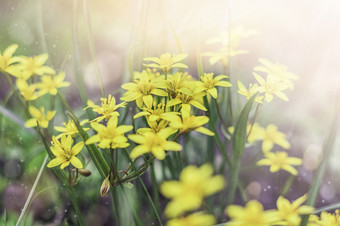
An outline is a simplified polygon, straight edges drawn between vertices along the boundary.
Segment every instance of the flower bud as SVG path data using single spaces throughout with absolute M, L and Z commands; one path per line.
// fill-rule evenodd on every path
M 87 177 L 91 175 L 91 171 L 90 171 L 86 169 L 78 169 L 78 171 L 82 176 Z
M 106 194 L 107 194 L 110 189 L 110 183 L 109 179 L 110 175 L 108 175 L 103 182 L 100 189 L 100 193 L 103 198 Z

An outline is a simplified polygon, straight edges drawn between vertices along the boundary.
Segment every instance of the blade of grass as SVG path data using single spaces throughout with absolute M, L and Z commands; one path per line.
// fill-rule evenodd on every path
M 48 159 L 48 155 L 47 154 L 43 162 L 37 175 L 33 185 L 23 207 L 17 222 L 16 225 L 17 226 L 19 225 L 25 214 L 31 201 L 37 185 L 40 179 L 44 168 L 46 164 Z
M 228 204 L 232 204 L 234 201 L 237 186 L 238 182 L 240 162 L 241 162 L 245 146 L 247 133 L 246 134 L 246 130 L 248 122 L 249 114 L 257 94 L 254 94 L 248 101 L 241 112 L 241 113 L 235 126 L 235 130 L 232 138 L 233 144 L 233 161 L 231 173 L 232 173 L 231 177 L 231 181 L 229 191 L 228 200 Z
M 324 153 L 322 160 L 317 170 L 310 189 L 308 193 L 308 198 L 305 205 L 314 206 L 321 183 L 329 162 L 330 157 L 333 149 L 335 139 L 339 121 L 340 105 L 339 101 L 338 101 L 336 106 L 338 106 L 333 121 L 332 119 L 331 127 L 328 134 L 325 139 L 323 144 L 322 153 Z M 307 215 L 302 217 L 301 226 L 306 226 L 308 222 L 309 216 L 310 215 Z

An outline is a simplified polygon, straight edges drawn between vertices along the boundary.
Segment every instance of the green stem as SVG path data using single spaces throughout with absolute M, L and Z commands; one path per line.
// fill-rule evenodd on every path
M 29 194 L 28 198 L 27 198 L 23 208 L 17 221 L 16 226 L 20 225 L 20 223 L 24 216 L 28 208 L 31 201 L 37 185 L 40 179 L 44 168 L 47 162 L 48 156 L 47 154 L 41 166 L 36 178 L 32 187 Z
M 155 205 L 157 208 L 160 208 L 159 193 L 157 181 L 155 171 L 154 162 L 153 162 L 150 164 L 151 168 L 151 175 L 153 191 L 154 195 Z
M 163 226 L 163 224 L 162 222 L 159 214 L 151 197 L 145 185 L 140 176 L 138 176 L 139 181 L 142 186 L 142 187 L 144 191 L 147 196 L 147 198 L 155 214 L 158 221 L 159 225 Z M 129 156 L 129 155 L 128 151 L 124 148 L 124 152 L 128 158 L 130 163 L 135 171 L 137 170 L 136 167 L 134 163 Z

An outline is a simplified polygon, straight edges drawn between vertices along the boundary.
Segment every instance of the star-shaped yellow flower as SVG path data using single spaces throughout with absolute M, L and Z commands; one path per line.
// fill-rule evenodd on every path
M 150 79 L 148 74 L 145 70 L 140 74 L 140 78 L 135 80 L 134 82 L 126 83 L 122 85 L 122 88 L 127 90 L 127 91 L 121 99 L 122 100 L 128 102 L 134 101 L 135 100 L 138 107 L 142 108 L 144 103 L 147 108 L 152 108 L 153 99 L 152 95 L 161 96 L 168 96 L 168 93 L 161 89 L 159 88 L 165 88 L 165 84 L 163 84 L 163 87 L 159 87 L 159 83 L 157 83 L 158 85 L 157 87 L 155 81 Z
M 73 138 L 77 137 L 76 136 L 79 132 L 76 125 L 73 120 L 69 120 L 68 123 L 63 122 L 64 127 L 56 126 L 54 128 L 56 131 L 61 132 L 56 138 L 58 138 L 58 139 L 64 135 L 69 135 Z M 88 120 L 83 120 L 80 124 L 81 126 L 88 122 Z M 88 128 L 83 128 L 84 131 L 88 131 L 90 129 Z
M 16 82 L 16 84 L 20 93 L 25 100 L 28 101 L 32 101 L 37 99 L 41 96 L 40 95 L 36 89 L 36 85 L 34 84 L 32 84 L 28 85 L 28 84 L 25 80 L 19 79 L 17 79 Z
M 300 215 L 309 214 L 311 214 L 314 210 L 314 208 L 310 206 L 305 205 L 301 205 L 306 201 L 308 195 L 304 195 L 293 202 L 292 203 L 283 197 L 281 195 L 277 200 L 277 207 L 278 213 L 281 219 L 281 221 L 277 224 L 282 225 L 300 225 L 301 220 Z
M 272 124 L 269 124 L 266 128 L 264 132 L 265 133 L 260 134 L 263 136 L 262 139 L 263 141 L 262 146 L 262 150 L 264 153 L 268 152 L 273 149 L 274 144 L 278 145 L 285 149 L 289 149 L 290 148 L 290 144 L 286 139 L 286 135 L 278 130 L 276 125 Z
M 274 223 L 278 221 L 280 218 L 276 210 L 263 210 L 263 207 L 261 203 L 255 200 L 252 200 L 247 203 L 245 207 L 240 206 L 236 205 L 232 205 L 228 206 L 226 210 L 226 213 L 231 219 L 232 220 L 225 225 L 227 226 L 270 226 Z
M 180 62 L 181 61 L 187 57 L 187 54 L 180 54 L 171 56 L 171 54 L 169 53 L 165 53 L 161 55 L 160 58 L 154 57 L 150 57 L 144 58 L 144 61 L 150 61 L 154 63 L 145 64 L 143 65 L 147 67 L 158 68 L 162 70 L 164 74 L 166 74 L 173 68 L 188 68 L 186 65 Z
M 260 86 L 259 88 L 258 84 L 249 84 L 249 89 L 246 88 L 242 83 L 243 82 L 238 81 L 238 90 L 237 92 L 242 95 L 246 97 L 247 100 L 255 94 L 259 92 L 260 90 Z M 262 104 L 263 102 L 263 98 L 265 97 L 258 95 L 255 99 L 255 101 Z
M 47 128 L 48 126 L 49 121 L 53 118 L 56 112 L 57 111 L 48 111 L 46 115 L 45 116 L 45 111 L 44 107 L 41 107 L 40 110 L 39 110 L 33 106 L 30 106 L 29 109 L 29 113 L 34 117 L 26 121 L 25 126 L 28 127 L 36 127 L 38 122 L 41 128 Z
M 109 94 L 108 98 L 100 98 L 101 104 L 101 106 L 96 105 L 90 100 L 88 100 L 87 104 L 89 105 L 84 110 L 88 108 L 92 108 L 92 110 L 100 115 L 100 116 L 91 121 L 95 122 L 99 122 L 105 119 L 108 120 L 112 117 L 115 116 L 119 116 L 119 114 L 116 110 L 120 107 L 125 107 L 126 103 L 124 102 L 121 103 L 116 105 L 116 101 L 114 96 L 110 95 Z
M 225 185 L 224 178 L 220 175 L 216 176 L 212 176 L 213 172 L 213 168 L 210 165 L 206 164 L 198 168 L 195 166 L 188 166 L 182 170 L 180 176 L 179 181 L 167 181 L 162 183 L 161 187 L 161 191 L 163 195 L 171 200 L 168 204 L 165 209 L 165 215 L 170 218 L 179 216 L 180 215 L 187 211 L 195 210 L 200 207 L 204 198 L 218 192 L 218 191 L 222 190 Z
M 179 129 L 179 134 L 186 133 L 193 131 L 196 131 L 204 134 L 210 136 L 214 136 L 214 133 L 208 129 L 204 127 L 201 126 L 205 124 L 210 120 L 207 116 L 197 116 L 191 115 L 186 111 L 182 111 L 182 117 L 176 116 L 178 115 L 173 116 L 173 118 L 170 123 L 170 127 L 177 129 Z
M 112 116 L 107 123 L 107 126 L 105 126 L 96 122 L 93 122 L 90 124 L 93 129 L 97 132 L 97 134 L 90 137 L 85 143 L 86 145 L 90 144 L 97 143 L 100 148 L 113 148 L 111 149 L 120 148 L 125 148 L 129 146 L 129 143 L 127 143 L 128 139 L 123 134 L 133 129 L 133 126 L 128 125 L 124 125 L 118 126 L 118 117 L 116 116 Z
M 297 170 L 291 165 L 297 165 L 297 166 L 302 164 L 302 160 L 300 158 L 292 157 L 288 157 L 287 153 L 285 152 L 279 152 L 279 151 L 275 153 L 269 152 L 264 154 L 266 158 L 261 160 L 257 162 L 257 165 L 269 165 L 270 167 L 270 172 L 274 173 L 282 169 L 286 171 L 287 171 L 293 175 L 297 175 Z
M 202 85 L 207 93 L 211 95 L 212 97 L 216 99 L 217 97 L 217 91 L 216 86 L 229 87 L 233 86 L 232 85 L 230 82 L 226 81 L 219 81 L 225 78 L 228 78 L 228 76 L 224 75 L 219 75 L 215 77 L 213 77 L 213 73 L 204 73 L 204 74 L 200 79 L 202 83 Z
M 48 66 L 44 65 L 48 58 L 48 54 L 41 54 L 41 55 L 29 57 L 24 56 L 20 56 L 18 68 L 23 71 L 23 77 L 29 77 L 35 75 L 54 74 L 56 73 L 55 70 Z
M 7 71 L 7 73 L 11 65 L 19 61 L 20 60 L 16 57 L 13 57 L 14 52 L 17 50 L 18 46 L 17 44 L 13 44 L 9 46 L 1 53 L 0 51 L 0 71 L 4 72 Z
M 57 75 L 43 75 L 41 78 L 41 82 L 37 83 L 36 85 L 39 90 L 40 88 L 40 95 L 44 95 L 44 94 L 48 93 L 52 95 L 56 95 L 58 91 L 57 89 L 64 87 L 68 87 L 70 84 L 71 83 L 67 82 L 64 81 L 65 77 L 65 73 L 63 72 L 61 72 Z
M 83 164 L 82 163 L 76 156 L 82 149 L 85 143 L 81 142 L 80 142 L 76 144 L 72 147 L 74 141 L 73 140 L 71 136 L 64 136 L 61 138 L 61 142 L 57 141 L 57 138 L 53 137 L 53 143 L 51 144 L 57 144 L 55 145 L 54 145 L 50 148 L 52 152 L 52 153 L 57 157 L 53 159 L 48 163 L 47 167 L 52 168 L 56 166 L 60 165 L 60 168 L 63 169 L 69 165 L 70 163 L 75 167 L 79 169 L 83 168 Z
M 143 154 L 151 152 L 157 159 L 162 160 L 165 158 L 165 151 L 181 151 L 183 146 L 173 141 L 167 141 L 168 137 L 173 134 L 177 132 L 177 130 L 172 128 L 167 127 L 162 129 L 158 132 L 150 131 L 146 131 L 141 134 L 134 134 L 128 135 L 129 139 L 138 144 L 131 152 L 129 156 L 133 159 L 135 159 Z

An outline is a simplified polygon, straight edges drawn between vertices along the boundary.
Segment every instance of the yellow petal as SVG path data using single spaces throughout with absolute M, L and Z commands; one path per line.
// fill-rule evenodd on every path
M 83 164 L 82 163 L 77 157 L 73 156 L 70 161 L 73 166 L 79 169 L 82 169 L 83 168 Z

